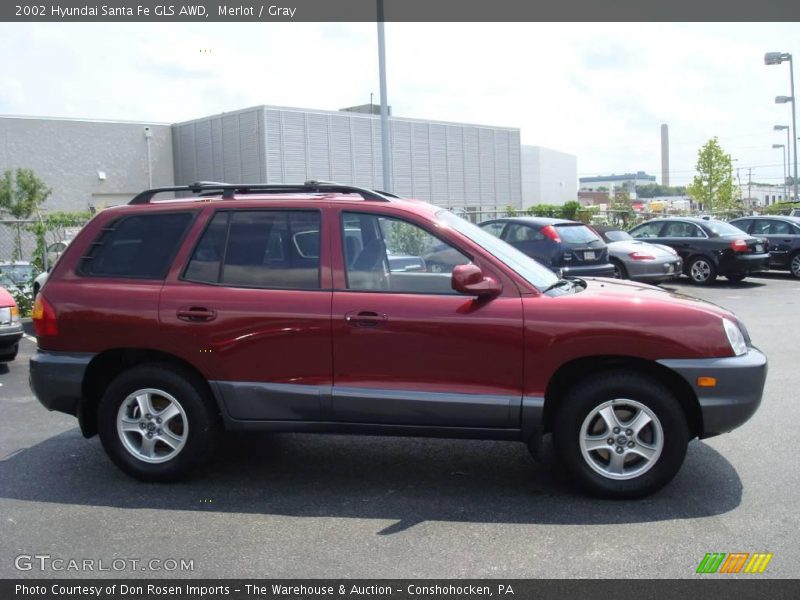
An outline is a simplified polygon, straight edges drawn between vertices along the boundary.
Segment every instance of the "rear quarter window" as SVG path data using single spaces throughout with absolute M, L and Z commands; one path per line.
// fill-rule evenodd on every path
M 193 211 L 179 213 L 164 213 L 121 217 L 105 227 L 100 235 L 92 244 L 86 256 L 82 259 L 78 272 L 85 276 L 154 279 L 163 279 L 194 217 Z

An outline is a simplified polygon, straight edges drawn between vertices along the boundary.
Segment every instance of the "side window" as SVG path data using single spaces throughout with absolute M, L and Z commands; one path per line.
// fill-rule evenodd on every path
M 752 219 L 740 219 L 732 222 L 730 224 L 745 232 L 749 232 L 748 231 L 753 221 Z
M 510 243 L 514 243 L 545 240 L 545 236 L 533 227 L 526 225 L 514 223 L 510 225 L 506 234 L 505 240 Z
M 188 280 L 218 284 L 234 287 L 290 289 L 320 289 L 320 216 L 318 211 L 298 211 L 256 210 L 252 211 L 221 211 L 215 215 L 199 242 L 185 271 L 184 278 Z
M 791 231 L 789 223 L 783 221 L 773 220 L 769 229 L 769 233 L 773 235 L 788 235 L 793 232 Z
M 492 222 L 484 225 L 480 225 L 481 228 L 498 238 L 501 237 L 504 228 L 506 224 L 505 222 Z
M 93 244 L 87 256 L 82 260 L 79 272 L 86 276 L 161 279 L 165 277 L 174 256 L 193 218 L 193 213 L 188 212 L 180 213 L 163 213 L 123 217 L 110 224 Z
M 665 223 L 661 221 L 654 221 L 656 222 L 646 223 L 641 225 L 633 229 L 630 233 L 632 237 L 639 238 L 647 238 L 660 237 L 660 232 Z
M 770 234 L 771 221 L 766 219 L 757 219 L 753 228 L 751 232 L 754 235 L 766 235 Z
M 348 290 L 374 290 L 394 292 L 438 294 L 455 294 L 451 287 L 451 273 L 455 266 L 470 263 L 468 257 L 420 227 L 404 220 L 365 213 L 342 213 L 342 234 Z
M 682 238 L 697 238 L 704 237 L 698 227 L 692 223 L 678 221 L 674 221 L 667 224 L 664 232 L 663 237 Z

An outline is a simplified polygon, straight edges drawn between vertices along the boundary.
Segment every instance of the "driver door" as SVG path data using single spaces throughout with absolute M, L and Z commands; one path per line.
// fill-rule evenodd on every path
M 334 246 L 334 285 L 332 319 L 334 374 L 332 405 L 334 419 L 344 422 L 428 426 L 519 428 L 523 369 L 523 343 L 521 299 L 518 290 L 506 286 L 501 295 L 489 300 L 459 294 L 450 287 L 451 273 L 454 266 L 471 262 L 472 258 L 418 223 L 377 212 L 339 211 L 339 233 Z

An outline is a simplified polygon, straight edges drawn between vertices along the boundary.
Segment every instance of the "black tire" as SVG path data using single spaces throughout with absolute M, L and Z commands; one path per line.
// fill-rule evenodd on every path
M 5 354 L 0 356 L 0 362 L 9 362 L 15 360 L 18 354 L 18 350 L 19 346 L 18 343 L 13 345 L 13 349 Z
M 717 270 L 716 266 L 711 258 L 704 256 L 698 256 L 691 259 L 688 265 L 686 272 L 692 282 L 698 285 L 709 285 L 715 281 L 717 277 Z
M 131 368 L 115 378 L 103 394 L 98 411 L 98 432 L 104 448 L 111 459 L 121 470 L 133 477 L 144 481 L 167 482 L 183 479 L 209 458 L 217 446 L 222 428 L 218 409 L 206 386 L 192 372 L 164 363 L 150 363 Z M 182 446 L 172 458 L 158 463 L 145 462 L 126 447 L 122 433 L 118 433 L 117 424 L 122 405 L 133 392 L 147 389 L 158 390 L 172 396 L 183 410 L 183 414 L 179 415 L 182 425 L 184 416 L 189 427 Z M 127 438 L 135 445 L 137 439 L 143 442 L 145 438 L 132 435 Z M 162 400 L 158 393 L 153 393 L 153 405 Z M 160 448 L 169 449 L 163 442 L 156 442 Z M 136 418 L 144 420 L 138 412 Z M 132 400 L 126 405 L 133 406 Z M 162 414 L 156 411 L 154 415 Z
M 609 261 L 614 267 L 615 271 L 613 277 L 621 279 L 629 279 L 627 270 L 620 260 L 613 258 Z
M 577 383 L 564 396 L 555 417 L 553 428 L 553 443 L 557 460 L 561 462 L 578 485 L 592 495 L 617 499 L 639 498 L 655 492 L 672 480 L 684 460 L 689 439 L 689 429 L 684 411 L 679 403 L 663 385 L 648 377 L 634 372 L 621 370 L 604 373 Z M 591 413 L 605 403 L 617 399 L 624 399 L 637 402 L 651 411 L 657 419 L 642 429 L 643 435 L 654 431 L 656 420 L 661 429 L 660 455 L 638 477 L 633 470 L 627 479 L 614 479 L 599 472 L 593 468 L 581 447 L 582 426 Z M 634 466 L 649 463 L 632 452 L 623 454 L 623 460 Z M 586 453 L 600 461 L 606 460 L 610 463 L 614 451 L 599 450 L 595 453 Z M 609 435 L 613 440 L 617 435 L 602 433 L 598 435 Z M 631 440 L 639 438 L 637 433 Z
M 800 278 L 800 251 L 795 251 L 791 256 L 789 260 L 789 269 L 791 274 L 796 278 Z
M 731 274 L 726 276 L 726 277 L 730 282 L 735 283 L 739 283 L 745 279 L 747 275 L 735 274 Z

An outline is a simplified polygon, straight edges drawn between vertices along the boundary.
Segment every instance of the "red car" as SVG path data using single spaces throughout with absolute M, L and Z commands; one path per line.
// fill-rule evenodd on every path
M 311 182 L 299 186 L 205 184 L 145 191 L 127 205 L 100 212 L 67 248 L 36 300 L 34 319 L 39 349 L 31 361 L 30 385 L 45 407 L 76 415 L 87 438 L 97 433 L 110 457 L 125 472 L 143 480 L 170 481 L 187 475 L 211 453 L 223 430 L 326 432 L 493 439 L 523 441 L 537 454 L 543 434 L 552 432 L 557 457 L 586 491 L 610 497 L 638 497 L 655 491 L 672 479 L 683 461 L 689 440 L 728 432 L 748 420 L 760 404 L 767 369 L 765 356 L 752 346 L 744 325 L 728 310 L 649 286 L 604 278 L 564 280 L 494 236 L 441 208 L 349 186 Z M 193 192 L 190 198 L 156 202 L 154 195 L 161 192 Z M 391 256 L 415 257 L 413 270 L 390 265 Z M 435 250 L 436 268 L 424 262 Z

